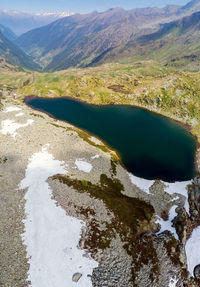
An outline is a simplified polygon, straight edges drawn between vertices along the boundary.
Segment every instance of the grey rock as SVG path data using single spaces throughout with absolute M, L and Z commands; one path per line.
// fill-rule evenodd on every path
M 193 181 L 191 185 L 189 186 L 188 193 L 188 199 L 190 207 L 190 211 L 193 219 L 198 218 L 198 217 L 200 214 L 200 184 L 199 179 L 197 176 Z
M 194 269 L 194 275 L 196 279 L 200 279 L 200 265 L 197 265 Z
M 78 273 L 74 273 L 72 277 L 72 281 L 74 282 L 78 282 L 82 276 L 82 274 L 77 272 Z

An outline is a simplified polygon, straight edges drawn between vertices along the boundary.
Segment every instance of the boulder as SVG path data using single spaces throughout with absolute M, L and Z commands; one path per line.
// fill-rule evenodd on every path
M 194 277 L 199 280 L 200 280 L 200 264 L 198 265 L 194 268 Z
M 72 281 L 74 282 L 78 282 L 82 276 L 82 274 L 77 272 L 78 273 L 74 273 L 72 277 Z

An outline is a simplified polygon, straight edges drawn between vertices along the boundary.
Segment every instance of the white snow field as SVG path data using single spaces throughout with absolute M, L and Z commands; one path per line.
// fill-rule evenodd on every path
M 200 247 L 199 249 L 200 241 L 200 226 L 198 226 L 198 227 L 194 229 L 191 236 L 186 243 L 185 248 L 185 249 L 187 260 L 188 271 L 189 271 L 191 276 L 193 276 L 193 273 L 195 266 L 200 264 Z
M 52 191 L 46 181 L 49 177 L 58 174 L 67 174 L 65 163 L 54 159 L 53 155 L 48 152 L 48 145 L 45 145 L 40 152 L 33 154 L 29 161 L 27 168 L 25 177 L 20 184 L 20 189 L 28 188 L 25 198 L 26 202 L 25 207 L 26 218 L 24 221 L 25 231 L 22 237 L 27 250 L 27 256 L 29 261 L 30 267 L 28 274 L 28 280 L 31 282 L 29 286 L 36 287 L 88 287 L 92 286 L 91 280 L 88 275 L 91 275 L 94 268 L 98 266 L 97 262 L 85 255 L 85 251 L 78 248 L 79 241 L 81 236 L 81 231 L 85 224 L 81 221 L 71 216 L 67 216 L 65 210 L 56 204 L 56 201 L 52 199 Z M 83 274 L 77 283 L 72 281 L 73 274 L 77 272 Z
M 149 188 L 153 185 L 155 181 L 153 180 L 149 180 L 137 177 L 134 175 L 130 173 L 128 173 L 129 176 L 132 183 L 142 190 L 148 194 L 150 193 Z

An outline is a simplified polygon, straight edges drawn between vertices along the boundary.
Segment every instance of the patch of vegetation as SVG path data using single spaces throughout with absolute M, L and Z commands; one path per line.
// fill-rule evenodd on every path
M 173 236 L 172 239 L 168 241 L 164 241 L 164 245 L 167 251 L 168 256 L 171 260 L 174 265 L 177 266 L 181 266 L 183 265 L 180 260 L 179 257 L 180 259 L 180 250 L 179 243 Z
M 108 147 L 104 145 L 100 145 L 95 143 L 91 140 L 90 139 L 90 135 L 86 132 L 82 130 L 74 128 L 69 128 L 69 127 L 66 129 L 77 133 L 81 139 L 82 138 L 85 141 L 91 145 L 96 147 L 100 149 L 105 152 L 111 152 Z
M 39 114 L 34 113 L 30 113 L 30 115 L 41 118 L 45 119 L 43 118 L 45 117 Z
M 131 198 L 121 193 L 124 189 L 123 185 L 121 183 L 118 179 L 113 179 L 109 178 L 103 173 L 100 178 L 100 184 L 96 185 L 88 181 L 86 186 L 85 180 L 83 181 L 72 179 L 68 176 L 60 175 L 53 176 L 52 179 L 56 179 L 80 192 L 88 192 L 92 197 L 103 200 L 109 210 L 113 211 L 119 221 L 124 223 L 121 229 L 121 235 L 127 239 L 128 234 L 130 233 L 131 238 L 137 234 L 138 232 L 139 221 L 145 220 L 148 224 L 154 212 L 153 207 L 149 204 L 136 198 Z M 130 232 L 127 229 L 129 226 Z M 125 230 L 122 229 L 125 228 Z
M 154 237 L 153 235 L 149 236 L 144 234 L 143 236 L 137 237 L 136 238 L 133 243 L 132 246 L 131 250 L 131 254 L 134 260 L 133 269 L 132 271 L 133 275 L 133 281 L 135 277 L 135 276 L 145 264 L 146 265 L 151 264 L 150 278 L 152 282 L 158 280 L 159 272 L 160 268 L 159 267 L 159 261 L 154 245 Z
M 117 164 L 121 163 L 119 161 L 119 159 L 116 153 L 112 152 L 111 153 L 111 171 L 114 176 L 118 175 L 117 174 Z
M 88 181 L 84 179 L 82 181 L 82 185 L 86 187 L 88 186 Z
M 99 228 L 99 226 L 94 218 L 95 214 L 95 211 L 91 208 L 87 207 L 87 208 L 80 207 L 75 205 L 74 207 L 78 213 L 84 215 L 84 217 L 88 219 L 89 217 L 91 220 L 91 215 L 93 218 L 90 222 L 90 223 L 87 227 L 87 232 L 88 236 L 80 241 L 80 246 L 84 245 L 84 247 L 88 249 L 88 246 L 90 251 L 96 253 L 98 250 L 98 248 L 105 249 L 110 246 L 111 240 L 111 238 L 115 236 L 113 232 L 112 223 L 110 224 L 106 223 L 106 228 L 102 230 L 102 229 Z M 83 186 L 87 181 L 82 180 Z

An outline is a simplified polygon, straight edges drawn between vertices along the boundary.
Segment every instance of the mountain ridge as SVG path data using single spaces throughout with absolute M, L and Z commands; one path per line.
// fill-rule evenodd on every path
M 140 60 L 155 60 L 159 61 L 163 64 L 170 66 L 180 67 L 200 70 L 200 37 L 199 33 L 200 27 L 200 11 L 188 16 L 186 16 L 181 19 L 162 25 L 160 29 L 154 33 L 142 36 L 119 47 L 110 51 L 101 58 L 99 64 L 109 61 L 114 61 L 126 59 L 131 61 L 135 59 Z
M 1 24 L 0 25 L 0 33 L 1 31 L 3 35 L 8 39 L 12 41 L 14 41 L 17 37 L 16 35 L 12 30 L 5 26 Z
M 105 55 L 110 55 L 112 50 L 118 49 L 122 46 L 134 41 L 144 35 L 151 35 L 156 32 L 160 33 L 162 26 L 168 27 L 168 24 L 192 14 L 191 11 L 195 8 L 198 12 L 200 1 L 194 0 L 183 6 L 169 5 L 163 8 L 152 7 L 133 9 L 128 11 L 121 8 L 114 8 L 100 13 L 96 11 L 88 14 L 77 14 L 64 18 L 58 20 L 45 26 L 29 31 L 18 38 L 15 42 L 18 46 L 35 59 L 37 63 L 41 64 L 44 70 L 53 71 L 66 69 L 70 67 L 84 67 L 99 63 L 99 62 L 108 57 Z
M 76 14 L 72 16 L 58 20 L 52 23 L 37 29 L 29 31 L 18 38 L 15 43 L 26 52 L 35 58 L 38 62 L 43 62 L 43 66 L 46 66 L 48 70 L 55 69 L 64 69 L 79 63 L 80 66 L 84 66 L 90 63 L 95 58 L 104 52 L 132 38 L 137 36 L 138 33 L 142 34 L 149 33 L 157 29 L 157 22 L 155 26 L 155 21 L 159 21 L 163 18 L 163 14 L 166 19 L 175 13 L 179 8 L 179 6 L 168 6 L 164 8 L 147 8 L 135 9 L 127 11 L 121 8 L 110 9 L 105 12 L 94 12 L 84 15 Z M 65 60 L 62 60 L 63 56 Z

